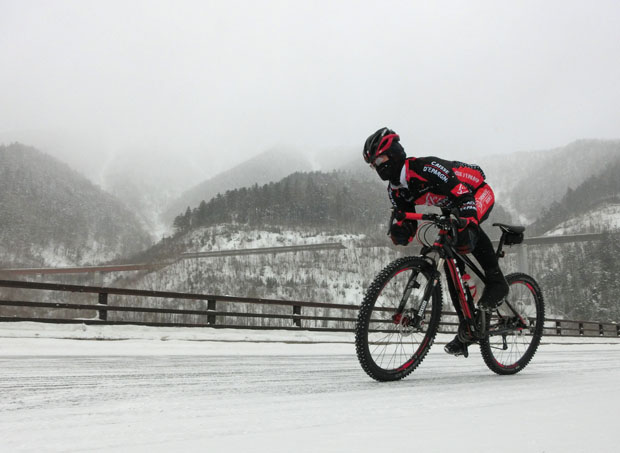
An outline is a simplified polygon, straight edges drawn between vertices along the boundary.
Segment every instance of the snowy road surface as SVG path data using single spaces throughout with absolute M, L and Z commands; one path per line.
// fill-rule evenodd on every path
M 297 344 L 162 340 L 88 341 L 34 338 L 0 338 L 0 452 L 74 451 L 165 452 L 190 451 L 229 452 L 352 452 L 417 451 L 436 452 L 473 451 L 484 452 L 620 452 L 617 412 L 620 399 L 620 344 L 574 345 L 543 345 L 531 364 L 519 376 L 499 377 L 488 371 L 477 351 L 468 359 L 448 357 L 437 344 L 418 370 L 401 382 L 380 384 L 369 379 L 358 366 L 352 344 Z

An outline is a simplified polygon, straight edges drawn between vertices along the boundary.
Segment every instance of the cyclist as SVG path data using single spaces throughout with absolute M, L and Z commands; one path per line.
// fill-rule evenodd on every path
M 382 180 L 389 181 L 388 188 L 389 198 L 397 211 L 390 229 L 390 236 L 395 245 L 407 245 L 414 239 L 417 229 L 417 221 L 403 220 L 401 225 L 397 225 L 395 221 L 403 218 L 402 211 L 415 212 L 415 205 L 437 206 L 447 213 L 456 208 L 460 217 L 467 222 L 458 232 L 456 248 L 461 254 L 472 253 L 483 269 L 487 280 L 479 305 L 484 309 L 490 310 L 497 307 L 508 292 L 508 285 L 499 266 L 497 258 L 490 239 L 478 225 L 488 218 L 494 204 L 494 195 L 492 189 L 485 181 L 485 175 L 480 167 L 456 161 L 450 161 L 434 157 L 407 157 L 400 141 L 400 137 L 392 129 L 382 128 L 366 139 L 363 151 L 364 160 L 376 171 Z M 458 335 L 443 348 L 447 353 L 455 355 L 467 355 L 467 344 L 460 341 Z M 461 322 L 465 321 L 457 304 L 456 289 L 449 283 L 452 300 Z

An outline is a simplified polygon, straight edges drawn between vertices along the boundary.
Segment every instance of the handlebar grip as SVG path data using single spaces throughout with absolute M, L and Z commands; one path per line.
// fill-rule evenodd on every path
M 405 219 L 410 220 L 416 220 L 414 221 L 423 220 L 430 220 L 423 217 L 426 215 L 422 214 L 409 212 L 406 212 L 405 215 Z

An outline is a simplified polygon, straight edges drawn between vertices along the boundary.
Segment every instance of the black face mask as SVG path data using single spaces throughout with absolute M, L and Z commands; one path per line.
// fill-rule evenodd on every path
M 398 162 L 390 160 L 376 168 L 376 170 L 380 178 L 385 181 L 389 180 L 391 182 L 396 185 L 400 185 L 400 175 L 402 166 L 402 162 Z

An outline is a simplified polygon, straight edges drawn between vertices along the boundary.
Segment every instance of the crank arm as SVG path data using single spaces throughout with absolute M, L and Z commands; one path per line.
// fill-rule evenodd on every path
M 524 329 L 520 327 L 518 328 L 514 327 L 516 328 L 504 328 L 496 330 L 490 329 L 489 328 L 488 335 L 491 336 L 496 336 L 503 335 L 516 332 Z

